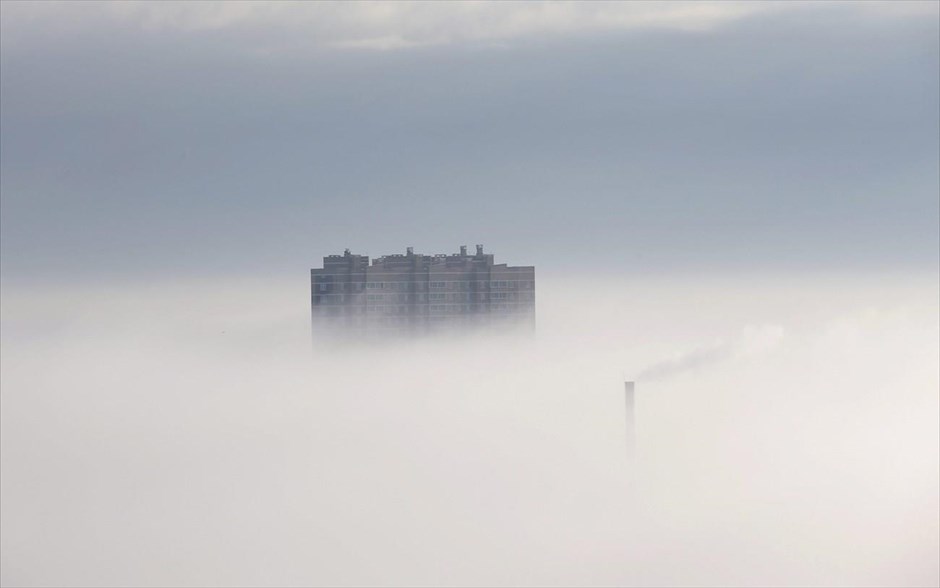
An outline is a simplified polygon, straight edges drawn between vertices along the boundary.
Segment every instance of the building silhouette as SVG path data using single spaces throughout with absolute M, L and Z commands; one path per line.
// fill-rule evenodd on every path
M 461 246 L 458 254 L 416 255 L 409 246 L 406 254 L 386 255 L 370 261 L 368 256 L 352 254 L 348 248 L 343 255 L 331 255 L 323 258 L 323 268 L 311 270 L 311 300 L 314 335 L 415 334 L 452 329 L 470 329 L 501 326 L 534 329 L 535 313 L 535 272 L 533 266 L 514 267 L 494 263 L 494 255 L 484 253 L 482 245 L 476 245 L 476 254 L 468 255 L 466 246 Z

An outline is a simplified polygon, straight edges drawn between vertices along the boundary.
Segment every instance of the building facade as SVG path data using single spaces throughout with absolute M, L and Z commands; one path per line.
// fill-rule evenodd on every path
M 370 261 L 368 256 L 353 254 L 347 249 L 344 254 L 323 257 L 323 268 L 311 270 L 311 301 L 314 332 L 331 334 L 416 334 L 451 329 L 471 329 L 484 326 L 502 326 L 535 329 L 535 270 L 533 266 L 514 267 L 494 263 L 494 255 L 484 253 L 482 245 L 477 245 L 475 254 L 468 254 L 464 245 L 457 254 L 416 255 L 409 246 L 406 254 L 387 255 Z

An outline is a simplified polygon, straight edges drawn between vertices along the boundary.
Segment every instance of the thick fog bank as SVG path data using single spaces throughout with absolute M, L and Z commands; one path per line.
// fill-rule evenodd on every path
M 546 274 L 538 283 L 538 324 L 535 336 L 478 336 L 312 349 L 306 283 L 299 280 L 230 279 L 149 284 L 5 285 L 2 300 L 2 585 L 78 585 L 936 585 L 940 580 L 938 413 L 940 314 L 937 275 L 690 276 L 562 280 Z M 636 463 L 627 461 L 622 379 L 636 379 Z

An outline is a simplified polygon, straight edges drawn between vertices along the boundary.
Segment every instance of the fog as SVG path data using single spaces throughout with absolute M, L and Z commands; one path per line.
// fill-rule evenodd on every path
M 0 443 L 0 582 L 5 586 L 726 585 L 940 585 L 940 405 L 940 169 L 940 6 L 935 2 L 465 2 L 0 2 Z M 484 243 L 499 263 L 537 267 L 535 333 L 476 332 L 407 340 L 315 342 L 311 334 L 309 267 L 347 247 L 370 258 L 403 251 L 452 252 L 459 243 Z M 636 381 L 634 429 L 628 427 L 623 383 Z
M 541 274 L 535 335 L 474 335 L 321 347 L 311 346 L 307 275 L 220 277 L 171 281 L 5 282 L 2 299 L 2 584 L 11 586 L 226 585 L 936 585 L 940 579 L 938 412 L 940 313 L 937 273 L 699 273 L 620 276 Z M 627 461 L 622 380 L 636 379 L 636 461 Z

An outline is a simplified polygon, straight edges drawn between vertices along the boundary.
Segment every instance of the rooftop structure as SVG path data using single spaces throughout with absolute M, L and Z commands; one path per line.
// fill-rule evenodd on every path
M 405 254 L 386 255 L 370 261 L 368 256 L 354 254 L 348 249 L 341 255 L 323 257 L 323 269 L 311 269 L 311 299 L 314 334 L 417 334 L 450 328 L 459 329 L 498 325 L 510 325 L 534 328 L 535 312 L 534 266 L 513 267 L 494 263 L 494 255 L 483 253 L 483 245 L 477 245 L 475 254 L 468 254 L 466 246 L 461 246 L 459 253 L 429 255 L 415 254 L 410 246 Z

